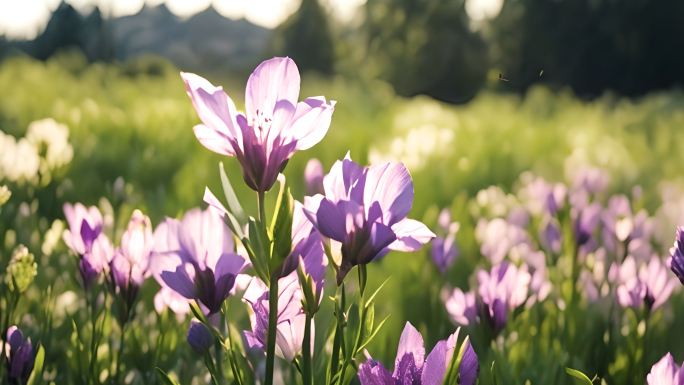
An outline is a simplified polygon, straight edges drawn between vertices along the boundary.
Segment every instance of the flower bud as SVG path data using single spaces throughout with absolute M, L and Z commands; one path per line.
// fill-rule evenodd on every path
M 26 290 L 33 281 L 37 273 L 37 264 L 34 260 L 34 255 L 23 245 L 19 245 L 14 250 L 10 261 L 7 268 L 7 273 L 6 280 L 11 291 L 17 291 L 21 293 L 25 292 Z

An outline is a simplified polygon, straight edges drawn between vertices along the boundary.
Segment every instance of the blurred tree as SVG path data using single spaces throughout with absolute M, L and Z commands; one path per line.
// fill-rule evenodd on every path
M 486 77 L 489 62 L 487 45 L 479 35 L 470 31 L 463 0 L 368 0 L 366 4 L 366 19 L 363 27 L 367 40 L 367 57 L 371 70 L 375 75 L 388 81 L 393 85 L 398 94 L 405 96 L 420 94 L 427 94 L 441 100 L 458 103 L 470 100 L 482 86 Z
M 322 74 L 329 75 L 334 72 L 334 46 L 326 14 L 317 0 L 302 0 L 300 8 L 277 28 L 273 44 L 277 55 L 291 57 L 297 64 L 300 71 L 314 70 Z
M 680 50 L 684 43 L 684 1 L 674 0 L 506 0 L 501 13 L 491 24 L 494 45 L 495 61 L 506 79 L 511 81 L 505 85 L 522 92 L 533 83 L 540 82 L 558 86 L 569 85 L 580 97 L 595 97 L 610 89 L 627 96 L 637 96 L 655 89 L 660 89 L 682 84 L 684 73 L 681 69 L 684 64 L 684 51 Z

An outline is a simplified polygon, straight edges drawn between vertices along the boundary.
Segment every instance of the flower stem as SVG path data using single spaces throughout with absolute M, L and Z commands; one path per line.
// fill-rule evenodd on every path
M 126 324 L 123 324 L 121 328 L 120 344 L 117 352 L 117 356 L 114 377 L 115 381 L 114 382 L 115 384 L 119 384 L 120 369 L 122 353 L 124 348 L 124 339 L 125 333 L 126 327 L 125 329 Z
M 345 373 L 347 367 L 355 357 L 356 351 L 361 345 L 363 341 L 363 326 L 365 325 L 366 309 L 364 297 L 365 290 L 367 279 L 367 272 L 365 263 L 357 266 L 359 283 L 359 309 L 358 307 L 359 315 L 359 328 L 356 336 L 356 340 L 352 352 L 348 352 L 342 367 L 339 384 L 344 384 Z
M 276 336 L 278 307 L 278 276 L 271 276 L 269 292 L 269 317 L 267 343 L 267 355 L 265 379 L 265 385 L 273 385 L 273 378 L 275 355 Z
M 302 347 L 303 361 L 303 372 L 302 370 L 303 384 L 306 385 L 313 385 L 312 366 L 311 338 L 311 326 L 312 318 L 308 311 L 306 314 L 306 319 L 304 335 Z
M 261 222 L 263 226 L 266 226 L 265 202 L 265 193 L 261 191 L 260 191 L 256 194 L 258 194 L 258 202 L 257 200 L 259 215 L 259 222 Z

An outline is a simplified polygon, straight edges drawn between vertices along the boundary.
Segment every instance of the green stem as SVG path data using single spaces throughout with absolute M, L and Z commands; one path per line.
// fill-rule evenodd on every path
M 95 365 L 97 361 L 96 334 L 96 320 L 95 301 L 90 299 L 91 293 L 86 292 L 86 299 L 87 303 L 90 313 L 91 326 L 92 330 L 91 337 L 91 358 L 89 368 L 89 375 L 92 381 L 92 383 L 96 383 L 97 379 L 95 372 Z
M 342 315 L 336 312 L 335 319 L 337 324 L 335 334 L 330 365 L 330 369 L 328 379 L 328 384 L 332 384 L 333 379 L 338 372 L 339 364 L 339 355 L 341 347 L 343 343 L 343 330 Z M 338 288 L 336 295 L 336 308 L 341 309 L 338 311 L 342 312 L 345 306 L 344 302 L 344 282 Z
M 258 203 L 259 218 L 259 222 L 261 222 L 263 226 L 266 226 L 265 202 L 265 193 L 261 191 L 260 191 L 256 194 L 258 194 L 258 199 L 257 203 Z
M 277 326 L 278 302 L 278 276 L 273 276 L 270 281 L 269 296 L 269 317 L 267 343 L 267 355 L 265 379 L 265 385 L 273 385 L 273 377 L 275 357 L 276 334 Z
M 312 318 L 308 311 L 306 314 L 306 319 L 304 335 L 302 347 L 303 361 L 303 369 L 302 373 L 303 381 L 304 385 L 313 385 L 312 364 L 311 339 L 311 324 Z
M 119 379 L 120 375 L 120 369 L 122 353 L 124 349 L 124 339 L 125 333 L 126 327 L 125 329 L 126 324 L 124 324 L 121 328 L 120 344 L 117 353 L 116 364 L 115 368 L 114 379 L 115 379 L 114 384 L 118 384 L 120 383 Z
M 347 366 L 349 365 L 356 354 L 356 350 L 360 347 L 363 340 L 363 327 L 365 324 L 366 309 L 364 296 L 367 278 L 366 264 L 361 264 L 357 266 L 359 283 L 359 328 L 357 334 L 355 343 L 352 352 L 348 352 L 342 367 L 339 384 L 343 385 Z

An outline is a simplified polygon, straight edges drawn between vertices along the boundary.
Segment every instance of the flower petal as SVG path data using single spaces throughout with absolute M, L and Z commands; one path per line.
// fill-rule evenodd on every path
M 412 206 L 414 194 L 413 182 L 409 173 L 404 164 L 400 163 L 390 163 L 383 165 L 374 165 L 369 167 L 366 179 L 366 184 L 364 192 L 364 206 L 369 208 L 372 202 L 379 201 L 384 217 L 383 223 L 391 226 L 407 216 Z
M 405 218 L 394 224 L 391 228 L 396 233 L 397 240 L 388 246 L 392 250 L 408 252 L 419 250 L 422 246 L 422 245 L 427 243 L 436 235 L 421 222 L 411 219 Z
M 292 119 L 291 125 L 287 130 L 288 134 L 297 141 L 296 150 L 305 150 L 310 148 L 322 140 L 329 128 L 334 110 L 335 101 L 331 101 L 327 103 L 325 97 L 316 97 L 308 98 L 297 104 L 295 113 Z
M 256 121 L 273 118 L 273 114 L 277 103 L 282 100 L 289 101 L 292 106 L 296 106 L 300 88 L 300 76 L 296 64 L 289 58 L 284 58 L 277 57 L 262 62 L 254 71 L 250 76 L 247 83 L 245 99 L 245 105 L 247 116 L 247 121 L 251 124 Z

